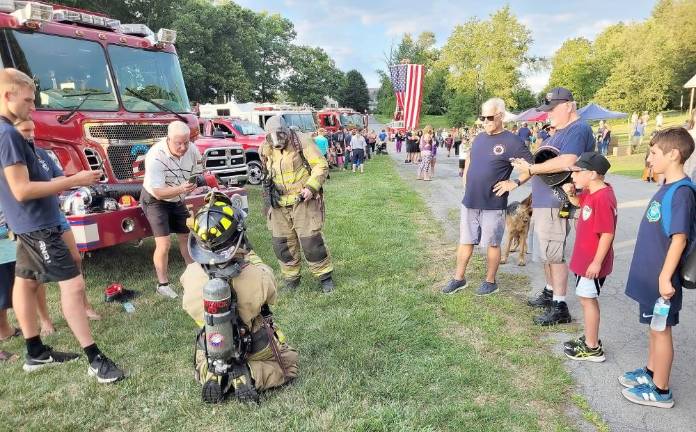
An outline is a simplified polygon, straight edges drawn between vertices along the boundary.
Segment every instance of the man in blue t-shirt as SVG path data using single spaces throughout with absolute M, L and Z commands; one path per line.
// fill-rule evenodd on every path
M 537 257 L 544 265 L 547 285 L 537 298 L 529 302 L 531 306 L 548 307 L 547 311 L 535 319 L 535 324 L 548 325 L 572 322 L 565 299 L 567 288 L 568 268 L 565 256 L 566 239 L 570 228 L 568 220 L 560 211 L 561 202 L 556 194 L 538 175 L 557 173 L 569 170 L 582 153 L 594 151 L 595 141 L 592 129 L 579 117 L 572 93 L 565 88 L 557 87 L 547 94 L 544 103 L 537 110 L 549 113 L 550 125 L 556 129 L 554 135 L 544 142 L 544 146 L 551 146 L 558 150 L 559 155 L 542 163 L 531 165 L 522 159 L 512 162 L 520 172 L 536 176 L 532 180 L 532 196 L 534 235 L 538 241 L 534 246 L 538 246 Z
M 101 171 L 82 171 L 70 177 L 59 179 L 52 179 L 49 165 L 38 156 L 33 144 L 24 139 L 14 126 L 15 122 L 28 119 L 35 108 L 35 83 L 29 76 L 15 69 L 8 68 L 0 70 L 0 204 L 8 226 L 17 238 L 17 254 L 13 300 L 14 309 L 25 339 L 27 354 L 23 369 L 29 373 L 49 365 L 65 363 L 76 359 L 80 355 L 56 351 L 41 342 L 37 320 L 37 308 L 36 293 L 41 282 L 58 282 L 61 292 L 61 306 L 67 322 L 88 358 L 88 373 L 101 383 L 114 382 L 124 377 L 123 371 L 101 352 L 93 340 L 84 306 L 85 281 L 62 237 L 60 210 L 56 194 L 73 187 L 88 186 L 97 182 L 102 175 Z
M 528 123 L 524 122 L 521 127 L 518 131 L 518 135 L 527 146 L 529 146 L 530 142 L 530 138 L 532 134 L 531 130 L 528 127 Z
M 457 256 L 457 263 L 454 278 L 442 289 L 443 293 L 452 294 L 467 286 L 465 273 L 475 245 L 487 246 L 487 274 L 476 294 L 487 295 L 497 291 L 496 275 L 501 257 L 500 246 L 504 231 L 508 193 L 530 178 L 528 174 L 522 174 L 518 180 L 509 180 L 513 168 L 510 161 L 519 158 L 531 162 L 532 155 L 519 137 L 503 128 L 503 118 L 505 111 L 505 104 L 502 99 L 494 98 L 485 102 L 482 106 L 480 119 L 484 124 L 485 133 L 480 133 L 473 141 L 465 174 L 465 193 L 462 203 L 460 226 L 460 238 Z

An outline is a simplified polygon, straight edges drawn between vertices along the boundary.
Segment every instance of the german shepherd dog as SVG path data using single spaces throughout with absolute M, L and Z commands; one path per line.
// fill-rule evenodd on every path
M 516 201 L 509 204 L 507 208 L 506 221 L 506 230 L 508 235 L 501 258 L 501 263 L 505 264 L 508 259 L 509 252 L 519 249 L 519 253 L 518 266 L 526 266 L 526 255 L 528 247 L 527 240 L 532 212 L 531 199 L 531 194 L 521 202 Z

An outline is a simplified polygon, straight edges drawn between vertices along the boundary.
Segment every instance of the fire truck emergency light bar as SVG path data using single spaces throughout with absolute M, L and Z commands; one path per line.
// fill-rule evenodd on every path
M 106 28 L 126 34 L 145 37 L 149 39 L 155 44 L 174 44 L 178 33 L 174 30 L 162 28 L 156 34 L 144 24 L 123 24 L 118 20 L 96 15 L 64 9 L 54 9 L 52 6 L 30 1 L 0 0 L 0 12 L 10 13 L 23 25 L 28 22 L 47 21 L 78 23 L 95 27 Z

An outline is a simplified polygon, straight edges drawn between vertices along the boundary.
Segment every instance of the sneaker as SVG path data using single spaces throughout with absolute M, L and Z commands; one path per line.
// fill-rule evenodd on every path
M 531 300 L 528 300 L 528 305 L 534 307 L 547 307 L 551 306 L 553 294 L 553 292 L 548 290 L 545 287 L 538 295 L 537 297 Z
M 564 342 L 563 347 L 565 349 L 571 349 L 585 343 L 585 335 L 584 335 L 572 340 Z M 602 346 L 602 342 L 600 338 L 598 341 L 600 347 Z
M 58 365 L 72 361 L 80 357 L 80 354 L 73 353 L 54 351 L 52 347 L 46 345 L 45 350 L 40 356 L 33 358 L 27 354 L 25 362 L 22 369 L 27 372 L 32 372 L 48 366 Z
M 461 280 L 453 279 L 452 278 L 449 282 L 441 291 L 442 293 L 449 294 L 453 294 L 457 292 L 462 289 L 466 288 L 468 285 L 465 278 Z
M 332 292 L 334 290 L 335 286 L 331 276 L 328 277 L 320 281 L 321 287 L 324 294 L 328 294 Z
M 177 293 L 173 290 L 169 284 L 165 284 L 167 285 L 159 285 L 156 290 L 159 294 L 173 299 L 178 297 Z
M 284 285 L 285 289 L 292 291 L 297 289 L 299 287 L 300 283 L 300 279 L 298 276 L 297 278 L 291 279 L 284 279 Z
M 476 292 L 477 297 L 478 296 L 482 296 L 489 295 L 495 293 L 498 289 L 497 283 L 491 283 L 487 281 L 484 280 L 479 288 Z
M 567 357 L 571 359 L 580 361 L 601 362 L 605 362 L 605 357 L 602 346 L 600 345 L 594 349 L 587 346 L 583 340 L 580 344 L 574 347 L 564 349 L 564 352 Z
M 667 394 L 660 394 L 653 385 L 647 384 L 643 384 L 632 388 L 626 388 L 622 390 L 622 395 L 630 401 L 637 404 L 662 408 L 671 408 L 674 406 L 674 402 L 671 390 L 669 390 Z
M 639 368 L 633 371 L 626 372 L 622 375 L 618 377 L 620 384 L 627 388 L 631 388 L 636 387 L 642 385 L 654 385 L 652 378 L 647 372 L 646 368 L 644 366 L 643 368 Z
M 124 372 L 111 360 L 103 354 L 99 354 L 90 364 L 88 371 L 88 375 L 91 376 L 96 377 L 99 383 L 112 383 L 123 379 L 125 376 Z
M 552 301 L 552 305 L 547 309 L 545 313 L 535 318 L 534 323 L 538 325 L 545 326 L 570 323 L 571 321 L 571 317 L 566 302 Z

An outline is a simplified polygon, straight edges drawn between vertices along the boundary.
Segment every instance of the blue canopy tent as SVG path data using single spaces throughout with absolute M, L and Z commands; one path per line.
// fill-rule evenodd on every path
M 579 115 L 582 120 L 589 121 L 616 119 L 628 117 L 626 113 L 611 111 L 594 103 L 591 103 L 583 107 L 578 110 Z

